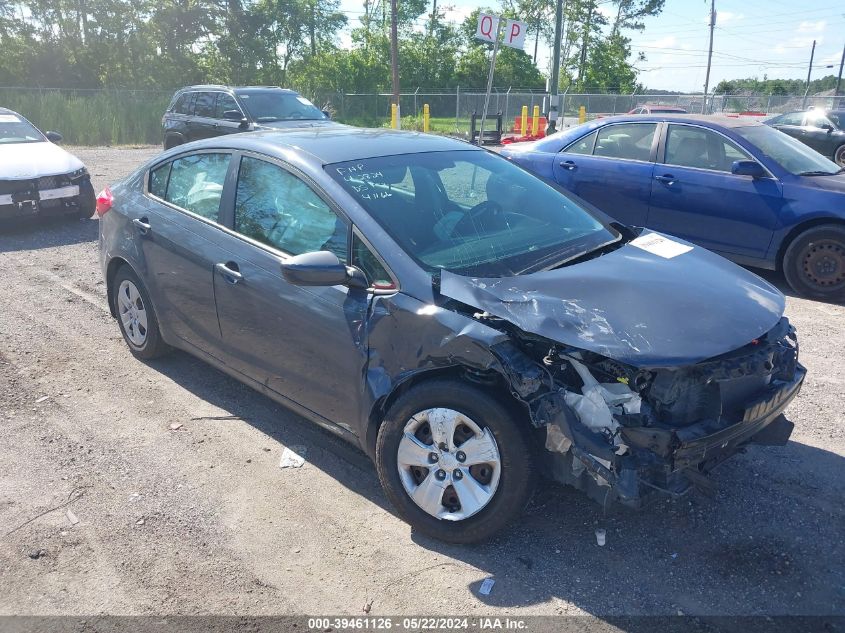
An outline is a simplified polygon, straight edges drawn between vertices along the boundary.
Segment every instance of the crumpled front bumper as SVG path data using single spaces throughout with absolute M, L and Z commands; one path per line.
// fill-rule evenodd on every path
M 71 213 L 81 213 L 88 210 L 93 214 L 95 202 L 93 187 L 88 176 L 71 180 L 67 177 L 57 176 L 26 181 L 0 181 L 0 219 L 26 217 L 36 215 L 61 215 Z
M 715 467 L 750 444 L 785 445 L 795 425 L 784 417 L 783 412 L 799 391 L 806 375 L 806 369 L 798 363 L 791 379 L 773 381 L 765 391 L 747 404 L 740 419 L 728 420 L 722 417 L 675 429 L 635 429 L 636 433 L 628 434 L 624 428 L 621 435 L 631 450 L 627 455 L 601 454 L 570 428 L 565 418 L 560 416 L 546 427 L 548 455 L 551 475 L 555 480 L 577 487 L 602 504 L 616 502 L 629 507 L 639 508 L 647 500 L 659 495 L 682 496 L 695 487 L 706 489 L 713 487 L 706 475 Z

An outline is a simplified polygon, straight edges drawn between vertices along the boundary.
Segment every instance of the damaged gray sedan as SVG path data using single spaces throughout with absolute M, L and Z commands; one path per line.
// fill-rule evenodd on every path
M 494 154 L 454 140 L 410 133 L 349 128 L 236 135 L 182 146 L 161 155 L 99 197 L 101 259 L 111 307 L 132 354 L 145 359 L 161 355 L 171 347 L 184 349 L 360 446 L 374 459 L 385 492 L 401 516 L 420 532 L 454 543 L 487 539 L 521 513 L 539 473 L 583 490 L 602 504 L 618 503 L 635 507 L 656 495 L 679 496 L 710 484 L 709 471 L 750 444 L 785 444 L 794 426 L 782 415 L 804 380 L 795 331 L 783 316 L 784 298 L 773 286 L 716 255 L 671 236 L 624 226 Z

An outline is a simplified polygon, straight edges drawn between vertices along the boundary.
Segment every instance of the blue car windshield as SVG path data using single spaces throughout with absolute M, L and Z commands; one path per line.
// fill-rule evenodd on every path
M 747 140 L 764 154 L 792 174 L 813 176 L 822 175 L 832 175 L 840 172 L 840 167 L 833 162 L 806 145 L 788 135 L 766 125 L 733 128 L 735 132 Z
M 490 277 L 506 276 L 554 267 L 621 239 L 617 232 L 557 189 L 502 158 L 483 151 L 460 150 L 456 151 L 419 153 L 359 160 L 325 166 L 327 172 L 366 209 L 369 213 L 417 263 L 430 272 L 443 269 L 462 274 Z

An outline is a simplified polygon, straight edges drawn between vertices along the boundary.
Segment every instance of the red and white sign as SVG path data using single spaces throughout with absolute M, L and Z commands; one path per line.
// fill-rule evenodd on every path
M 524 48 L 524 44 L 527 28 L 527 24 L 516 20 L 512 20 L 508 19 L 506 23 L 504 37 L 502 44 L 514 48 L 522 50 Z
M 493 15 L 482 13 L 480 13 L 477 27 L 476 38 L 486 41 L 490 43 L 494 43 L 498 32 L 498 26 L 499 18 Z

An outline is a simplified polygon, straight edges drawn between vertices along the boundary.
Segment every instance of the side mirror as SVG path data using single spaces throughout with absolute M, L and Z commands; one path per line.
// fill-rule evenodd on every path
M 282 276 L 290 283 L 301 286 L 325 286 L 346 285 L 352 288 L 364 289 L 369 285 L 362 272 L 356 268 L 344 265 L 335 254 L 329 251 L 316 251 L 294 256 L 281 263 Z
M 330 112 L 326 110 L 322 110 L 322 112 L 327 119 L 332 119 L 331 114 Z
M 821 127 L 826 130 L 828 134 L 832 133 L 834 130 L 833 126 L 829 124 L 825 124 Z
M 763 178 L 766 174 L 765 170 L 761 164 L 752 160 L 737 160 L 732 163 L 731 173 L 735 175 L 745 176 L 749 176 L 753 178 Z
M 223 112 L 223 118 L 226 120 L 236 121 L 240 121 L 244 118 L 242 113 L 238 110 L 227 110 Z
M 63 137 L 60 133 L 53 131 L 47 131 L 45 135 L 50 142 L 55 143 L 59 143 L 63 141 Z

